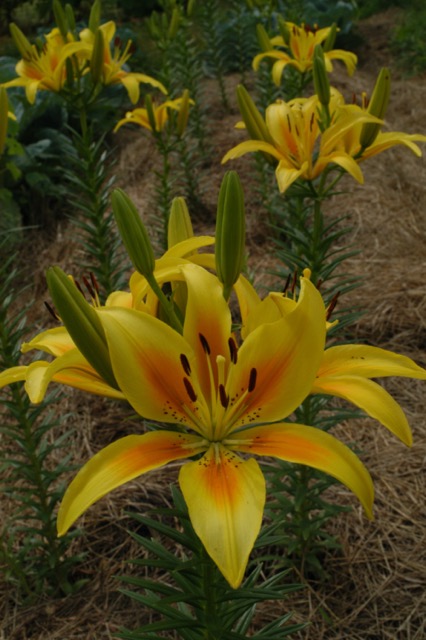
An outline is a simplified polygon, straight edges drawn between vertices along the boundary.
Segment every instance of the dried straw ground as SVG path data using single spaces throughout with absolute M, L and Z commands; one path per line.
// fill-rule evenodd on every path
M 354 506 L 352 513 L 342 514 L 330 526 L 342 543 L 342 553 L 324 558 L 329 579 L 325 584 L 307 582 L 305 590 L 279 603 L 265 604 L 258 616 L 264 620 L 273 619 L 279 612 L 294 611 L 293 621 L 310 621 L 310 625 L 297 636 L 301 640 L 417 640 L 426 639 L 426 511 L 424 507 L 426 444 L 426 397 L 423 383 L 401 380 L 385 383 L 407 412 L 414 434 L 414 446 L 410 451 L 368 418 L 342 427 L 339 434 L 347 442 L 356 441 L 376 486 L 375 521 L 367 522 L 355 501 L 342 486 L 333 488 L 336 501 Z M 426 228 L 425 206 L 426 160 L 415 158 L 408 150 L 395 148 L 364 164 L 366 180 L 362 188 L 346 180 L 347 193 L 331 204 L 330 215 L 349 214 L 354 228 L 353 239 L 363 252 L 349 263 L 346 269 L 365 278 L 364 286 L 353 294 L 352 302 L 361 304 L 367 312 L 356 327 L 357 339 L 404 353 L 426 366 L 426 291 L 424 287 Z M 129 573 L 128 558 L 142 552 L 130 542 L 126 531 L 132 524 L 123 514 L 125 509 L 143 510 L 150 505 L 169 504 L 169 483 L 177 471 L 169 468 L 126 486 L 91 509 L 84 519 L 86 534 L 81 546 L 88 552 L 81 574 L 89 580 L 80 595 L 23 609 L 16 606 L 6 585 L 0 583 L 0 640 L 110 640 L 121 624 L 133 628 L 150 615 L 120 594 L 117 576 Z M 75 426 L 74 458 L 78 464 L 111 440 L 138 427 L 130 421 L 123 425 L 119 408 L 103 400 L 72 392 L 61 406 L 61 411 L 73 413 L 68 426 Z M 363 23 L 359 28 L 366 41 L 359 52 L 360 63 L 354 79 L 338 73 L 337 85 L 349 97 L 353 91 L 371 90 L 379 66 L 393 64 L 387 45 L 391 27 L 397 22 L 398 14 L 390 10 Z M 218 164 L 223 152 L 242 136 L 232 128 L 238 114 L 224 115 L 212 86 L 208 95 L 213 102 L 210 109 L 214 160 L 204 179 L 204 213 L 197 230 L 212 231 L 216 196 L 224 169 Z M 153 150 L 144 134 L 128 136 L 121 156 L 119 184 L 132 195 L 144 216 L 149 217 L 149 204 L 152 194 L 150 171 L 153 167 Z M 423 78 L 404 79 L 394 70 L 391 102 L 387 119 L 391 130 L 425 132 L 426 112 L 426 86 Z M 46 294 L 43 271 L 54 262 L 76 273 L 80 256 L 63 226 L 48 244 L 38 237 L 33 269 L 35 298 L 41 301 Z M 258 280 L 274 260 L 266 245 L 257 202 L 248 194 L 250 267 Z M 244 183 L 251 161 L 245 158 L 232 166 L 239 171 Z M 0 501 L 0 515 L 4 519 L 12 506 Z

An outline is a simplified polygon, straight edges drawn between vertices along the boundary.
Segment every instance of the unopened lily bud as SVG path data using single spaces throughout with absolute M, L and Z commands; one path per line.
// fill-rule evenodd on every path
M 288 45 L 290 41 L 290 35 L 291 35 L 285 20 L 280 16 L 279 16 L 278 20 L 279 30 L 285 44 L 288 46 Z
M 313 78 L 315 90 L 321 104 L 328 107 L 330 100 L 330 85 L 325 63 L 324 53 L 321 45 L 316 45 L 314 50 L 313 65 Z
M 34 54 L 32 46 L 26 37 L 16 24 L 12 23 L 9 26 L 10 32 L 20 54 L 24 60 L 31 60 Z
M 260 22 L 256 26 L 256 33 L 258 42 L 261 49 L 264 52 L 270 51 L 273 47 L 269 37 L 264 27 Z
M 90 71 L 92 79 L 94 85 L 97 85 L 102 79 L 102 75 L 104 64 L 104 38 L 101 30 L 97 29 L 94 39 L 94 43 L 90 63 Z
M 69 30 L 67 18 L 64 10 L 59 0 L 53 0 L 52 6 L 55 22 L 64 40 L 66 41 Z
M 7 135 L 9 111 L 8 101 L 6 89 L 0 86 L 0 155 L 2 154 L 5 146 L 6 137 Z
M 188 121 L 190 104 L 189 91 L 186 89 L 183 94 L 177 118 L 176 131 L 178 136 L 181 137 L 184 133 L 186 129 Z
M 229 298 L 234 284 L 240 275 L 245 262 L 245 215 L 243 191 L 238 175 L 234 170 L 225 174 L 220 189 L 217 209 L 215 255 L 217 277 L 223 283 L 223 294 L 226 300 Z
M 146 22 L 150 36 L 154 39 L 158 39 L 160 37 L 159 22 L 159 17 L 157 12 L 153 11 L 150 16 L 147 20 Z
M 91 8 L 88 25 L 90 30 L 94 34 L 98 29 L 100 24 L 101 12 L 101 0 L 95 0 Z
M 189 0 L 187 6 L 186 13 L 188 17 L 191 17 L 193 11 L 196 3 L 196 0 Z
M 326 52 L 331 51 L 333 48 L 335 43 L 337 32 L 337 27 L 336 23 L 333 23 L 327 36 L 325 40 L 322 45 L 323 51 Z
M 239 109 L 250 138 L 257 140 L 262 140 L 268 142 L 273 143 L 264 119 L 255 104 L 251 97 L 243 85 L 238 85 L 237 90 L 237 98 Z
M 170 248 L 183 241 L 193 237 L 194 235 L 191 219 L 184 197 L 175 197 L 172 202 L 170 212 L 168 223 L 167 247 Z
M 152 277 L 155 267 L 155 260 L 153 250 L 147 232 L 133 203 L 123 190 L 117 189 L 112 192 L 112 207 L 114 216 L 122 239 L 131 260 L 136 270 L 148 279 Z
M 167 33 L 168 40 L 173 40 L 176 36 L 179 26 L 181 17 L 180 14 L 180 8 L 176 5 L 173 10 L 172 14 Z
M 157 132 L 157 124 L 154 111 L 152 102 L 152 98 L 150 94 L 145 95 L 145 106 L 147 113 L 149 123 L 153 132 Z
M 70 32 L 74 33 L 76 28 L 75 16 L 72 5 L 71 6 L 68 2 L 65 6 L 65 13 Z
M 390 98 L 390 73 L 388 68 L 382 68 L 379 74 L 367 109 L 368 113 L 382 120 L 385 116 Z M 373 144 L 382 126 L 380 123 L 365 123 L 362 128 L 360 136 L 360 143 L 362 148 L 365 149 Z
M 107 383 L 114 388 L 119 388 L 113 373 L 104 329 L 96 311 L 84 298 L 82 294 L 66 274 L 58 267 L 50 267 L 47 272 L 47 281 L 50 293 L 56 310 L 75 344 L 84 357 Z

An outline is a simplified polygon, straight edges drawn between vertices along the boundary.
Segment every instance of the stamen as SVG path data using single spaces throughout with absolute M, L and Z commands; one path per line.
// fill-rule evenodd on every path
M 209 344 L 207 340 L 203 334 L 199 333 L 199 338 L 202 346 L 204 350 L 207 355 L 210 355 L 211 351 Z
M 189 376 L 191 373 L 191 368 L 188 360 L 185 354 L 181 354 L 180 356 L 180 360 L 185 373 Z
M 255 389 L 257 376 L 257 370 L 254 368 L 252 368 L 250 372 L 248 388 L 248 392 L 252 392 Z
M 183 380 L 187 393 L 191 401 L 194 402 L 197 400 L 197 396 L 189 380 L 185 377 L 184 376 Z
M 229 396 L 226 394 L 225 389 L 223 384 L 219 384 L 219 391 L 220 401 L 223 407 L 223 408 L 227 408 L 229 404 Z
M 90 272 L 89 274 L 92 285 L 96 292 L 99 294 L 100 290 L 99 285 L 93 272 Z
M 291 288 L 291 293 L 294 295 L 295 290 L 297 282 L 297 278 L 298 272 L 297 274 L 297 269 L 296 269 L 293 275 L 293 278 Z
M 291 123 L 290 118 L 288 113 L 287 116 L 287 120 L 289 132 L 291 133 L 292 129 L 291 127 Z
M 312 132 L 314 122 L 315 118 L 315 114 L 313 113 L 311 114 L 310 123 L 310 132 Z
M 288 290 L 290 283 L 291 277 L 291 273 L 289 273 L 286 280 L 283 290 L 283 295 L 285 296 Z
M 237 346 L 235 342 L 235 341 L 231 336 L 228 340 L 228 345 L 229 347 L 231 360 L 233 364 L 237 364 L 238 352 Z
M 83 278 L 82 276 L 83 282 L 87 289 L 89 293 L 89 294 L 93 300 L 96 298 L 95 290 L 93 288 L 87 277 L 83 276 Z
M 84 298 L 85 296 L 84 292 L 78 280 L 74 279 L 74 283 L 77 288 L 81 294 L 82 294 Z
M 49 313 L 56 321 L 60 321 L 60 319 L 59 317 L 52 306 L 46 301 L 44 301 L 44 304 Z
M 326 313 L 326 320 L 328 321 L 330 318 L 337 304 L 338 299 L 340 295 L 340 291 L 338 291 L 333 297 L 331 300 Z

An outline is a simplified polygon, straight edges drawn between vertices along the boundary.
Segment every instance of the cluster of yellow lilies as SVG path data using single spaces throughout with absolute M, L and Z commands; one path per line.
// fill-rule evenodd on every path
M 92 503 L 117 487 L 150 470 L 180 459 L 189 459 L 180 469 L 179 481 L 195 531 L 219 569 L 234 588 L 241 584 L 249 556 L 261 526 L 266 492 L 264 477 L 254 455 L 267 456 L 308 465 L 323 471 L 343 482 L 358 498 L 370 518 L 372 513 L 373 487 L 369 473 L 357 456 L 336 438 L 316 428 L 290 421 L 293 411 L 311 394 L 326 394 L 346 399 L 376 419 L 406 444 L 411 445 L 411 433 L 403 411 L 393 398 L 371 378 L 395 375 L 426 380 L 426 371 L 404 356 L 370 346 L 348 345 L 326 348 L 327 312 L 321 294 L 310 281 L 308 270 L 300 279 L 300 294 L 296 297 L 272 291 L 262 300 L 247 279 L 240 274 L 233 287 L 238 305 L 239 327 L 236 331 L 229 303 L 224 294 L 224 286 L 216 273 L 215 255 L 207 250 L 215 244 L 213 236 L 188 237 L 172 246 L 154 262 L 153 275 L 158 286 L 184 287 L 186 296 L 176 296 L 177 311 L 182 322 L 180 329 L 171 326 L 160 312 L 160 302 L 145 276 L 135 270 L 130 279 L 128 291 L 114 291 L 102 307 L 95 298 L 89 303 L 60 268 L 53 268 L 48 277 L 55 302 L 64 310 L 66 324 L 43 332 L 21 347 L 24 353 L 36 348 L 54 358 L 8 369 L 0 374 L 1 387 L 23 380 L 32 402 L 41 402 L 50 381 L 128 402 L 142 418 L 157 422 L 157 429 L 119 439 L 96 454 L 78 473 L 66 492 L 58 516 L 58 533 L 63 534 Z M 84 336 L 75 335 L 77 325 Z

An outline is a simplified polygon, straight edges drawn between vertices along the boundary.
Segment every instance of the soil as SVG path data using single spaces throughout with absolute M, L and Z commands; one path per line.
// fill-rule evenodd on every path
M 292 622 L 310 622 L 304 630 L 291 636 L 303 640 L 423 640 L 426 636 L 426 512 L 424 505 L 426 442 L 425 417 L 426 399 L 422 382 L 400 379 L 385 384 L 405 410 L 414 435 L 414 446 L 409 450 L 371 419 L 365 418 L 340 426 L 337 435 L 347 442 L 355 441 L 376 485 L 375 519 L 370 523 L 344 487 L 333 487 L 333 496 L 340 504 L 350 504 L 354 509 L 335 518 L 328 527 L 343 545 L 340 552 L 323 557 L 328 578 L 323 581 L 305 580 L 305 589 L 274 604 L 266 603 L 259 610 L 257 619 L 271 620 L 280 613 L 293 612 Z M 420 364 L 426 366 L 426 291 L 423 280 L 426 267 L 426 161 L 404 148 L 395 147 L 363 163 L 365 184 L 361 187 L 348 178 L 344 183 L 345 193 L 335 197 L 329 207 L 329 216 L 348 215 L 353 230 L 351 240 L 362 251 L 345 263 L 346 272 L 363 278 L 363 286 L 350 293 L 350 304 L 358 304 L 366 311 L 355 327 L 356 340 L 396 351 L 414 358 Z M 142 552 L 128 536 L 129 520 L 123 511 L 170 504 L 170 468 L 165 472 L 155 472 L 116 491 L 89 510 L 83 520 L 85 536 L 75 541 L 72 551 L 87 553 L 80 575 L 88 580 L 79 594 L 56 600 L 46 599 L 32 607 L 16 605 L 11 588 L 0 580 L 0 638 L 4 640 L 111 640 L 121 625 L 133 628 L 148 620 L 148 613 L 120 592 L 119 576 L 130 574 L 128 559 Z M 415 133 L 425 132 L 426 112 L 426 77 L 405 78 L 389 52 L 389 36 L 398 19 L 398 11 L 392 9 L 360 23 L 359 67 L 351 79 L 339 68 L 333 76 L 334 85 L 347 96 L 371 91 L 381 65 L 392 67 L 392 94 L 387 119 L 388 130 Z M 73 458 L 76 466 L 119 435 L 140 428 L 131 418 L 122 425 L 120 409 L 104 400 L 73 391 L 65 396 L 60 408 L 74 430 Z M 219 164 L 224 153 L 243 137 L 233 126 L 239 118 L 235 101 L 229 114 L 223 111 L 213 79 L 206 84 L 211 124 L 212 163 L 201 175 L 202 206 L 194 219 L 196 233 L 213 233 L 218 188 L 226 168 Z M 157 167 L 154 148 L 145 135 L 138 136 L 122 131 L 117 183 L 132 197 L 143 218 L 149 223 L 154 198 L 152 173 Z M 63 222 L 49 239 L 35 233 L 31 289 L 36 301 L 33 314 L 41 329 L 46 323 L 39 310 L 46 293 L 44 270 L 52 264 L 60 264 L 67 272 L 75 272 L 82 251 L 69 235 Z M 250 188 L 251 158 L 247 156 L 231 164 L 239 173 L 247 193 L 249 267 L 256 283 L 265 283 L 265 275 L 276 260 L 266 240 L 266 229 L 258 201 Z M 2 496 L 0 510 L 4 520 L 12 506 Z M 239 77 L 226 78 L 230 97 Z M 302 579 L 295 569 L 293 581 Z

